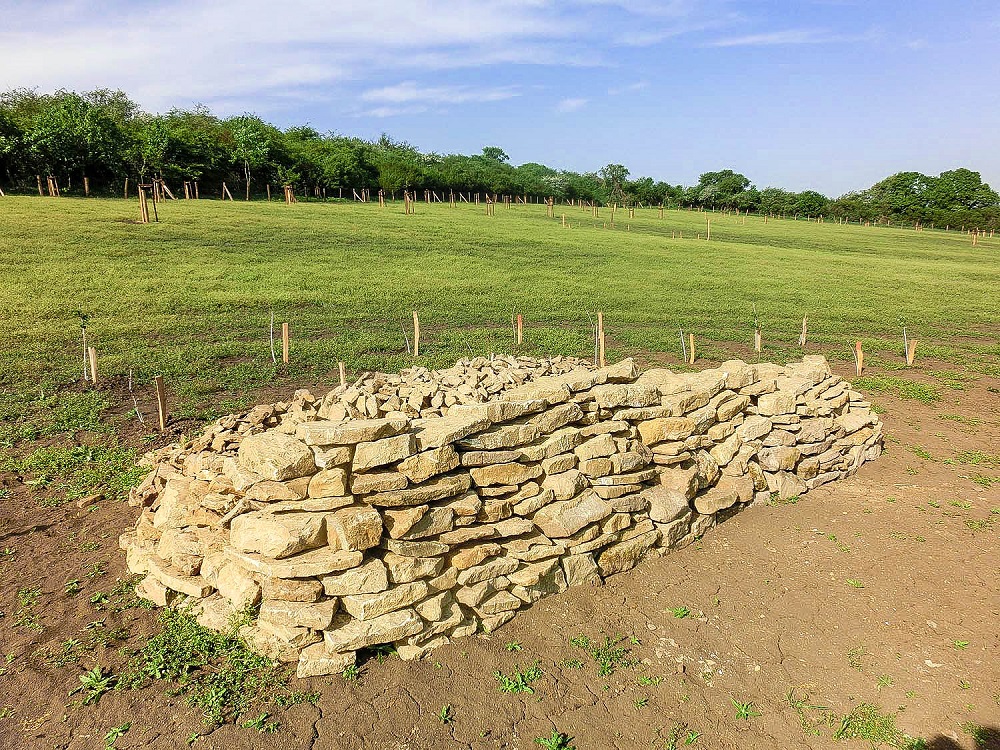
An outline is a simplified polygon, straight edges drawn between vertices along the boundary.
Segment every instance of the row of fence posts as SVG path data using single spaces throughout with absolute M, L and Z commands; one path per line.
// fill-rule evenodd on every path
M 97 349 L 87 343 L 86 326 L 83 326 L 83 379 L 96 387 L 99 383 Z M 603 311 L 598 311 L 594 327 L 594 366 L 607 367 L 606 348 L 605 319 Z M 168 421 L 165 384 L 162 374 L 153 377 L 156 400 L 159 430 L 165 432 Z M 692 367 L 697 361 L 695 335 L 680 328 L 679 339 L 683 361 Z M 412 346 L 404 326 L 403 334 L 408 354 L 419 358 L 421 334 L 418 311 L 413 311 Z M 288 365 L 290 361 L 290 327 L 288 322 L 283 322 L 280 327 L 282 364 Z M 903 347 L 907 366 L 914 366 L 917 340 L 909 337 L 905 326 L 903 332 Z M 523 345 L 524 325 L 523 313 L 512 314 L 512 327 L 515 344 L 519 347 Z M 860 339 L 852 350 L 857 377 L 863 374 L 865 353 Z M 754 347 L 759 362 L 762 351 L 762 329 L 755 310 Z M 141 423 L 145 424 L 133 388 L 133 372 L 129 371 L 128 389 L 132 398 L 136 415 Z M 277 365 L 274 315 L 272 310 L 270 326 L 270 342 L 272 362 Z M 798 343 L 799 347 L 804 349 L 807 341 L 808 317 L 804 315 Z M 343 387 L 347 384 L 345 362 L 338 361 L 339 384 Z

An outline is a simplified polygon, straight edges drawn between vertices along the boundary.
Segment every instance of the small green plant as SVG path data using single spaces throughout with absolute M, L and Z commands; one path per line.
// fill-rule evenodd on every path
M 952 642 L 955 649 L 961 650 L 965 650 L 970 645 L 970 641 L 960 640 L 956 640 Z
M 866 586 L 859 580 L 855 579 L 847 579 L 846 583 L 853 588 L 858 589 L 862 589 Z
M 648 705 L 649 701 L 649 697 L 642 697 L 636 699 L 634 703 L 636 709 L 641 709 Z
M 342 670 L 342 678 L 348 682 L 355 682 L 359 680 L 360 671 L 356 665 L 351 665 Z
M 690 611 L 687 607 L 683 606 L 679 606 L 671 609 L 670 611 L 675 618 L 682 619 L 686 618 L 690 615 Z
M 534 694 L 535 690 L 530 684 L 539 680 L 544 674 L 537 661 L 525 669 L 515 669 L 509 676 L 498 670 L 493 675 L 499 684 L 499 690 L 513 694 L 522 693 Z
M 242 724 L 243 728 L 256 729 L 260 734 L 269 733 L 275 733 L 280 727 L 280 722 L 274 721 L 269 721 L 269 714 L 265 712 L 261 714 L 257 717 L 246 721 Z
M 637 678 L 638 684 L 644 686 L 654 686 L 659 685 L 662 681 L 664 677 L 658 676 L 651 677 L 643 675 Z
M 971 689 L 971 682 L 967 680 L 963 679 L 959 681 L 959 687 L 963 690 L 967 690 Z
M 738 701 L 734 698 L 731 698 L 732 704 L 736 710 L 735 717 L 739 720 L 749 720 L 761 716 L 760 712 L 757 711 L 753 703 L 754 702 L 742 702 Z
M 861 739 L 870 742 L 873 748 L 884 744 L 898 748 L 914 747 L 912 739 L 903 734 L 896 726 L 896 715 L 882 712 L 878 707 L 871 704 L 859 704 L 847 715 L 842 718 L 839 726 L 833 733 L 833 739 Z
M 577 670 L 582 669 L 584 665 L 582 661 L 578 659 L 564 659 L 561 665 L 565 668 Z
M 112 688 L 115 680 L 114 676 L 109 673 L 106 674 L 102 667 L 98 666 L 78 677 L 81 685 L 69 694 L 72 695 L 79 692 L 83 692 L 83 705 L 87 705 L 98 702 L 103 694 Z
M 877 680 L 877 686 L 880 691 L 883 688 L 892 686 L 894 683 L 892 677 L 888 675 L 880 675 Z
M 452 706 L 450 704 L 442 707 L 437 717 L 442 724 L 447 725 L 452 724 L 455 719 L 454 714 L 452 710 Z
M 911 451 L 918 457 L 925 460 L 933 460 L 930 453 L 925 449 L 919 446 L 911 446 Z
M 81 587 L 79 579 L 73 579 L 66 582 L 64 586 L 64 592 L 70 596 L 74 596 L 81 591 Z
M 539 737 L 535 739 L 535 743 L 540 745 L 548 750 L 576 750 L 575 745 L 571 744 L 573 738 L 554 729 L 549 737 Z
M 505 644 L 505 649 L 509 652 L 519 652 L 523 650 L 522 644 L 517 641 L 513 641 Z
M 131 722 L 126 722 L 117 727 L 114 727 L 107 731 L 103 738 L 106 750 L 110 750 L 114 747 L 117 740 L 126 734 L 131 729 Z

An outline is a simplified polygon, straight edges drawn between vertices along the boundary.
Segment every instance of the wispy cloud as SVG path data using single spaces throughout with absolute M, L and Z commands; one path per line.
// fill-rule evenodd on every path
M 457 104 L 473 102 L 492 102 L 505 100 L 521 95 L 515 86 L 510 86 L 487 88 L 464 85 L 442 86 L 422 86 L 413 80 L 366 91 L 359 96 L 361 100 L 367 102 L 379 102 L 397 104 L 419 102 L 434 104 Z
M 564 113 L 568 113 L 577 111 L 584 107 L 589 101 L 587 98 L 565 98 L 558 102 L 555 108 L 557 112 Z
M 612 96 L 616 96 L 624 94 L 633 93 L 644 89 L 648 87 L 648 83 L 645 81 L 639 81 L 627 85 L 612 87 L 608 89 L 608 95 Z
M 715 47 L 797 45 L 826 44 L 863 41 L 872 38 L 873 32 L 861 35 L 843 35 L 820 29 L 801 29 L 790 29 L 718 39 L 708 42 L 706 46 Z

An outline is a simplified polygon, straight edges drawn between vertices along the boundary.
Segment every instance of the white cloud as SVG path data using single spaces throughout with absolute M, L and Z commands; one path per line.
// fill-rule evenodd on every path
M 363 92 L 360 96 L 361 101 L 397 104 L 420 102 L 439 104 L 456 104 L 474 102 L 489 102 L 509 99 L 520 95 L 516 88 L 511 86 L 488 88 L 475 87 L 470 85 L 438 86 L 421 86 L 412 80 L 397 84 Z
M 786 45 L 823 44 L 853 42 L 868 40 L 874 37 L 875 32 L 869 32 L 865 34 L 848 36 L 835 34 L 827 30 L 813 29 L 787 29 L 784 30 L 717 39 L 707 44 L 712 47 L 763 46 Z
M 585 98 L 565 98 L 558 102 L 555 108 L 557 112 L 564 113 L 568 113 L 578 111 L 587 104 L 589 100 Z

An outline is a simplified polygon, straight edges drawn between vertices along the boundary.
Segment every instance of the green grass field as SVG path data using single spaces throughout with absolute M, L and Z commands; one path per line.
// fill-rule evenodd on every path
M 803 314 L 809 314 L 809 349 L 843 361 L 858 338 L 874 355 L 901 350 L 901 327 L 921 341 L 918 357 L 932 357 L 988 372 L 999 372 L 1000 238 L 984 240 L 975 248 L 964 234 L 777 220 L 675 211 L 637 210 L 634 220 L 619 210 L 614 230 L 605 227 L 610 209 L 595 220 L 587 209 L 557 206 L 552 220 L 541 205 L 498 207 L 492 219 L 479 207 L 416 204 L 417 214 L 405 217 L 400 204 L 310 203 L 175 202 L 161 203 L 159 224 L 136 225 L 137 207 L 131 200 L 0 198 L 0 314 L 5 323 L 0 364 L 0 387 L 8 396 L 40 394 L 81 376 L 80 313 L 88 315 L 88 333 L 99 354 L 103 377 L 134 374 L 144 388 L 154 373 L 165 374 L 177 414 L 200 416 L 244 404 L 251 390 L 270 383 L 333 382 L 339 359 L 353 372 L 368 369 L 396 370 L 411 363 L 403 337 L 418 309 L 422 331 L 420 364 L 440 366 L 463 356 L 514 351 L 510 322 L 514 310 L 525 315 L 525 354 L 593 355 L 592 320 L 604 310 L 611 360 L 630 354 L 679 358 L 678 327 L 697 335 L 699 355 L 709 360 L 735 355 L 750 359 L 755 304 L 763 327 L 766 359 L 780 361 L 800 356 L 796 343 Z M 270 311 L 292 327 L 291 366 L 271 363 L 268 334 Z M 712 221 L 712 241 L 698 240 L 709 217 Z

